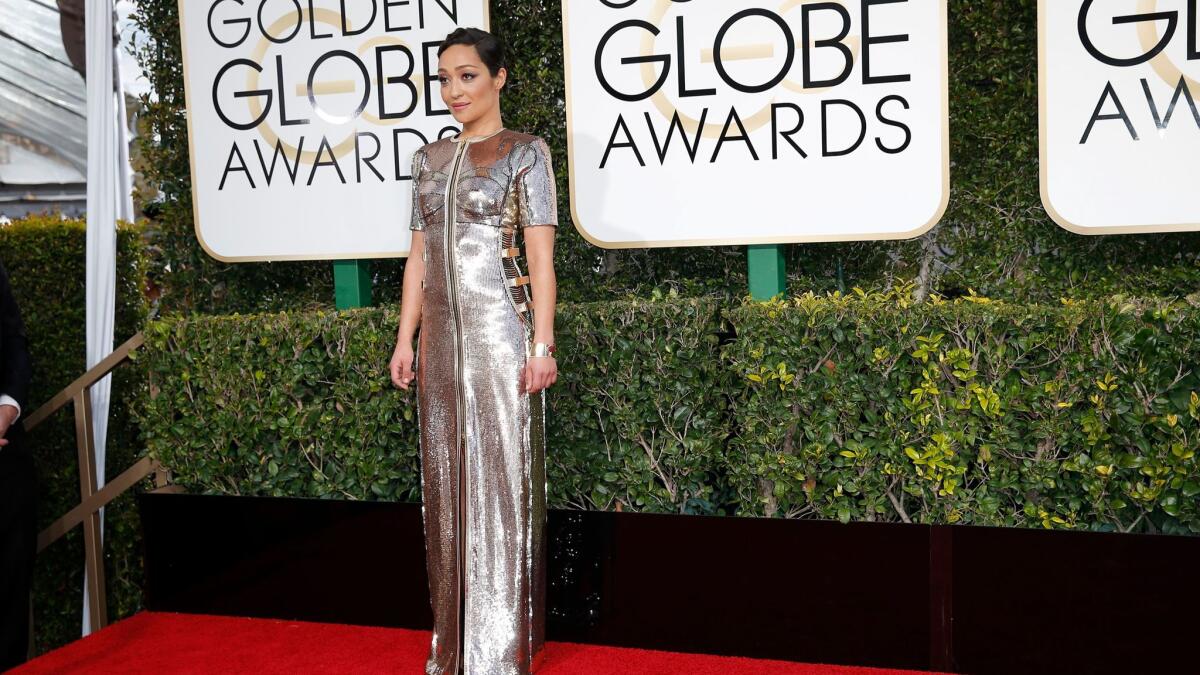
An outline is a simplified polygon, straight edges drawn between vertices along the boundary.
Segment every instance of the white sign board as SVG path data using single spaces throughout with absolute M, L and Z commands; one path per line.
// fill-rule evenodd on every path
M 441 99 L 436 74 L 438 45 L 457 25 L 488 28 L 487 0 L 444 2 L 433 0 L 261 0 L 179 0 L 195 231 L 209 255 L 225 261 L 369 258 L 407 256 L 410 245 L 411 156 L 416 147 L 459 130 Z
M 1200 230 L 1200 59 L 1196 0 L 1039 0 L 1041 193 L 1045 209 L 1059 225 L 1076 233 L 1095 234 Z
M 909 238 L 929 230 L 943 215 L 949 195 L 946 11 L 945 0 L 861 0 L 757 2 L 642 0 L 563 0 L 571 213 L 576 226 L 587 240 L 607 248 Z

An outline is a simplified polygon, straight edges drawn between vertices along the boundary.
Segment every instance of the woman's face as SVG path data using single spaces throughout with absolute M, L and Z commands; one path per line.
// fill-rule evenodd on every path
M 500 68 L 494 78 L 479 56 L 474 46 L 457 44 L 449 47 L 439 56 L 438 75 L 442 99 L 456 120 L 464 126 L 477 120 L 484 119 L 493 114 L 493 109 L 499 107 L 499 93 L 506 79 L 506 69 Z

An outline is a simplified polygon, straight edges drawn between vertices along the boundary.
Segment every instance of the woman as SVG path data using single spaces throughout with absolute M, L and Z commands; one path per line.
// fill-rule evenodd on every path
M 434 627 L 426 674 L 527 674 L 541 663 L 544 638 L 545 552 L 545 388 L 557 379 L 553 334 L 556 288 L 552 258 L 557 215 L 555 182 L 548 147 L 542 138 L 503 128 L 498 97 L 507 77 L 502 43 L 484 30 L 458 28 L 439 47 L 438 75 L 442 99 L 462 126 L 461 133 L 421 146 L 412 157 L 412 246 L 404 275 L 398 340 L 390 365 L 394 385 L 407 389 L 416 378 L 422 467 L 423 515 Z M 518 234 L 523 238 L 529 274 L 520 272 Z M 420 328 L 415 366 L 412 339 L 419 322 Z

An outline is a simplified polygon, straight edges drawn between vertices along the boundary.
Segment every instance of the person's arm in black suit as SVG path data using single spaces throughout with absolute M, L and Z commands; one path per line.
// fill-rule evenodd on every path
M 27 404 L 28 390 L 31 378 L 31 365 L 25 328 L 4 267 L 0 262 L 0 395 L 12 399 L 6 404 L 0 403 L 0 445 L 6 445 L 5 435 Z

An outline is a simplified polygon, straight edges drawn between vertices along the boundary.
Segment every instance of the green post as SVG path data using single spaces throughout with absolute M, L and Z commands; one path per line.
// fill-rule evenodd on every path
M 335 305 L 338 310 L 371 306 L 371 280 L 369 270 L 369 260 L 335 260 L 334 264 Z
M 771 299 L 778 295 L 786 292 L 786 266 L 784 256 L 784 246 L 780 244 L 766 244 L 762 245 L 749 245 L 747 253 L 748 273 L 751 297 L 756 300 L 763 301 Z

